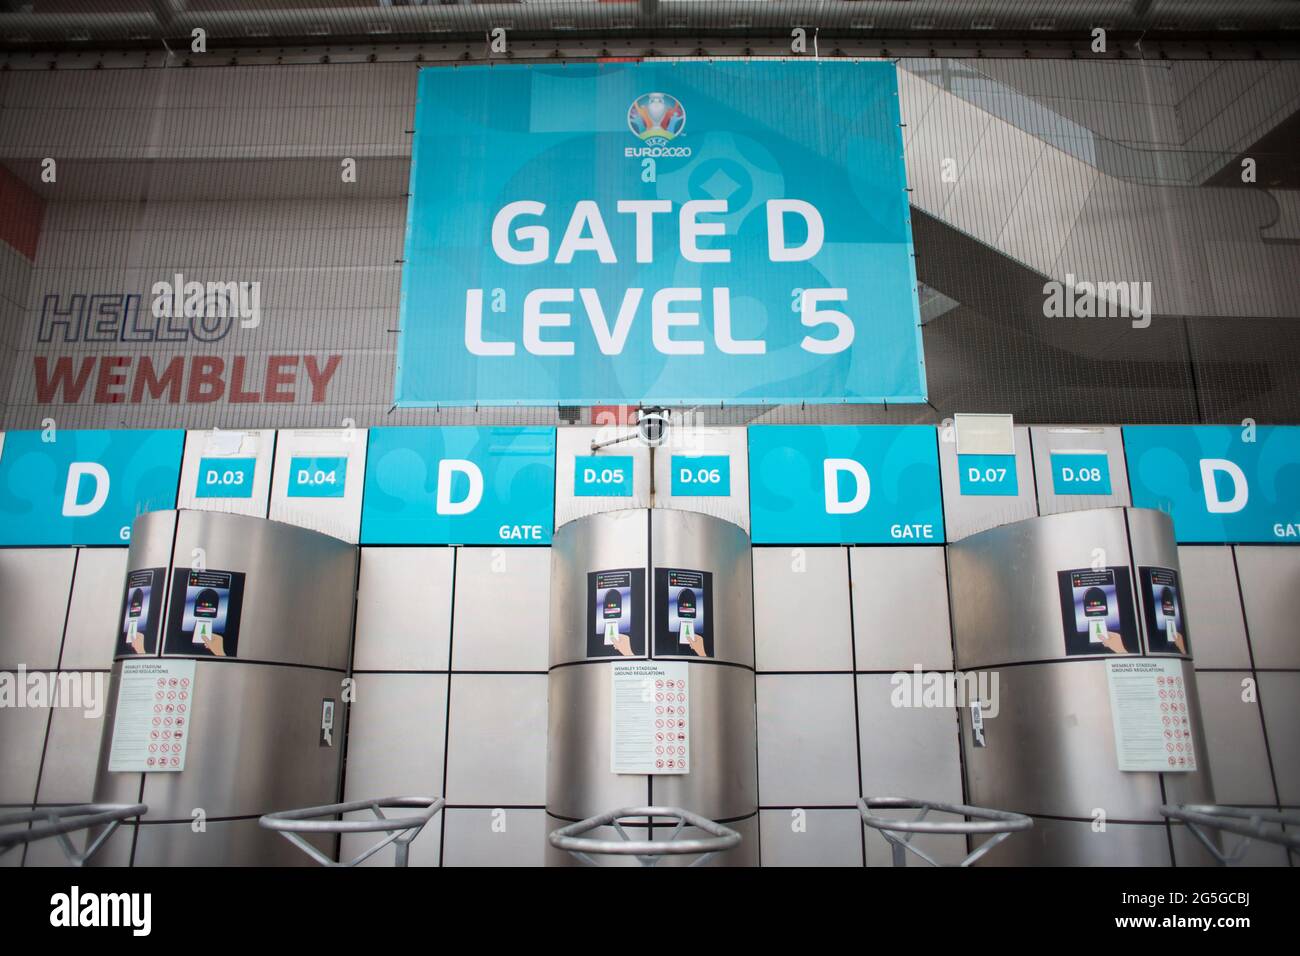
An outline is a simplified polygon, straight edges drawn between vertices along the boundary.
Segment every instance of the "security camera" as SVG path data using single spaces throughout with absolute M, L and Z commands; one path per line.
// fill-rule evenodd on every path
M 669 414 L 667 410 L 659 407 L 652 407 L 639 410 L 636 423 L 637 433 L 642 442 L 651 447 L 656 447 L 663 444 L 667 438 L 669 423 Z

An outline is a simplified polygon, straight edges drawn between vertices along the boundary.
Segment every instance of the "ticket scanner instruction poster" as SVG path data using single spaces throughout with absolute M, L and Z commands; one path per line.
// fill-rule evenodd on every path
M 1139 571 L 1142 597 L 1146 619 L 1148 652 L 1190 656 L 1190 647 L 1184 613 L 1182 592 L 1178 572 L 1172 569 L 1155 567 L 1141 567 Z
M 146 568 L 128 572 L 121 614 L 115 657 L 128 657 L 140 655 L 156 655 L 158 648 L 158 638 L 161 621 L 166 568 Z
M 639 657 L 645 655 L 644 596 L 645 572 L 642 568 L 591 571 L 588 575 L 588 594 L 589 624 L 587 638 L 587 654 L 589 658 L 612 657 Z
M 240 619 L 245 575 L 241 572 L 209 570 L 176 569 L 173 574 L 169 619 L 164 654 L 229 657 L 237 657 Z
M 1120 654 L 1137 654 L 1140 650 L 1128 568 L 1107 567 L 1098 569 L 1086 568 L 1058 572 L 1066 656 Z
M 654 656 L 689 656 L 710 658 L 714 656 L 714 628 L 712 624 L 712 573 L 698 570 L 669 568 L 655 568 L 656 610 Z

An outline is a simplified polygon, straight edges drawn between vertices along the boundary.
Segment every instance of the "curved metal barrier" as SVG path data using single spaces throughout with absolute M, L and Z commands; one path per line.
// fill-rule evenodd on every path
M 950 804 L 903 797 L 860 798 L 858 805 L 863 824 L 878 830 L 891 846 L 892 866 L 906 866 L 906 854 L 909 850 L 930 865 L 937 867 L 943 865 L 910 843 L 915 834 L 979 835 L 988 834 L 995 835 L 966 856 L 958 866 L 966 868 L 1015 832 L 1032 828 L 1033 822 L 1029 816 L 1013 812 L 958 804 Z M 916 809 L 921 811 L 913 820 L 894 820 L 872 815 L 871 810 L 903 810 Z M 929 821 L 925 819 L 932 810 L 971 818 L 963 821 Z
M 1160 811 L 1165 818 L 1184 823 L 1187 827 L 1208 850 L 1220 865 L 1227 866 L 1239 862 L 1244 856 L 1252 840 L 1260 840 L 1284 847 L 1293 852 L 1300 851 L 1300 813 L 1240 808 L 1230 806 L 1186 804 L 1161 806 Z M 1228 853 L 1218 848 L 1202 828 L 1210 828 L 1244 838 Z M 1283 826 L 1293 828 L 1288 832 Z
M 70 866 L 82 867 L 103 845 L 124 820 L 142 816 L 148 812 L 148 806 L 143 804 L 110 804 L 89 803 L 85 804 L 18 811 L 0 814 L 0 855 L 19 845 L 24 845 L 56 835 Z M 104 826 L 103 831 L 90 842 L 84 851 L 78 853 L 67 834 L 96 826 Z M 20 829 L 19 826 L 45 820 L 43 824 Z
M 732 849 L 742 842 L 741 834 L 725 826 L 681 808 L 653 806 L 647 807 L 621 808 L 588 818 L 553 831 L 548 838 L 553 847 L 568 852 L 586 865 L 597 866 L 591 855 L 635 856 L 642 866 L 654 867 L 666 856 L 700 854 L 689 866 L 699 866 L 717 853 Z M 646 825 L 653 826 L 656 819 L 674 819 L 678 822 L 666 840 L 633 840 L 623 828 L 623 822 L 629 818 L 646 818 Z M 587 838 L 581 835 L 603 826 L 612 826 L 619 835 L 620 840 L 603 840 Z M 709 837 L 683 840 L 676 839 L 687 824 L 707 833 Z
M 444 798 L 414 797 L 384 797 L 270 813 L 259 818 L 259 826 L 279 833 L 321 865 L 332 867 L 354 867 L 392 843 L 395 849 L 394 867 L 407 867 L 409 862 L 409 846 L 433 817 L 444 808 Z M 387 837 L 349 861 L 333 861 L 299 834 L 338 833 L 385 832 Z M 335 820 L 319 819 L 367 809 L 374 811 L 375 820 Z M 419 808 L 422 812 L 417 815 L 390 819 L 381 812 L 387 808 Z

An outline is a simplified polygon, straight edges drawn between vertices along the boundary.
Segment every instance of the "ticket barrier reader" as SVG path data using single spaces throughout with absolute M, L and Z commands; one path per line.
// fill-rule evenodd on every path
M 82 867 L 103 847 L 124 821 L 141 817 L 149 811 L 145 804 L 100 804 L 92 803 L 0 813 L 0 856 L 17 847 L 53 837 L 57 838 L 69 866 Z M 95 830 L 84 850 L 77 851 L 70 838 L 70 834 L 91 829 Z
M 1285 847 L 1292 856 L 1300 851 L 1300 813 L 1214 805 L 1182 805 L 1178 806 L 1162 806 L 1161 812 L 1166 818 L 1180 822 L 1197 838 L 1219 865 L 1228 866 L 1241 862 L 1254 840 Z M 1241 838 L 1231 850 L 1225 850 L 1220 844 L 1223 838 L 1218 834 L 1231 834 Z
M 693 857 L 688 866 L 702 866 L 716 854 L 736 848 L 742 841 L 742 836 L 734 830 L 681 808 L 669 807 L 640 807 L 613 810 L 553 831 L 549 836 L 550 846 L 569 853 L 577 860 L 587 865 L 599 865 L 593 856 L 633 857 L 643 866 L 653 867 L 666 858 Z M 623 825 L 631 820 L 644 820 L 643 826 L 665 825 L 664 821 L 677 821 L 666 825 L 670 828 L 665 838 L 656 840 L 632 838 Z M 593 839 L 585 834 L 607 827 L 617 832 L 618 839 Z M 678 839 L 687 825 L 706 835 L 702 837 Z
M 937 867 L 942 864 L 911 842 L 919 834 L 959 836 L 989 836 L 987 840 L 970 852 L 957 866 L 967 868 L 1015 832 L 1033 828 L 1033 820 L 1022 814 L 961 804 L 951 804 L 904 797 L 873 797 L 860 799 L 858 805 L 863 824 L 879 831 L 890 844 L 892 865 L 896 867 L 906 866 L 909 851 L 929 865 Z M 918 810 L 917 816 L 909 820 L 881 817 L 875 811 Z M 961 816 L 961 821 L 927 819 L 931 811 Z
M 444 807 L 443 798 L 415 797 L 386 797 L 377 799 L 367 799 L 272 813 L 261 816 L 259 823 L 263 828 L 279 833 L 315 861 L 327 867 L 355 867 L 391 844 L 394 848 L 394 867 L 409 866 L 409 845 Z M 384 833 L 385 837 L 350 860 L 336 861 L 308 842 L 301 834 L 343 834 L 347 833 Z M 343 819 L 344 815 L 370 809 L 373 819 Z M 385 809 L 415 810 L 411 814 L 399 817 L 389 817 L 384 814 Z

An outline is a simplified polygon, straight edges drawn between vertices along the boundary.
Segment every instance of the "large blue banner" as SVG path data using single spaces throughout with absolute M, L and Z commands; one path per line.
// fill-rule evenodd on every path
M 0 545 L 30 546 L 53 545 L 129 545 L 132 521 L 143 512 L 175 508 L 185 433 L 181 430 L 99 430 L 51 432 L 21 431 L 6 433 L 0 462 Z
M 748 428 L 752 542 L 782 544 L 936 544 L 945 541 L 936 429 L 931 426 L 828 426 L 774 425 Z
M 369 430 L 360 543 L 367 544 L 550 544 L 554 521 L 555 429 L 548 427 L 382 427 Z
M 1123 432 L 1133 504 L 1137 507 L 1157 508 L 1171 514 L 1177 541 L 1184 543 L 1226 543 L 1253 542 L 1300 543 L 1300 426 L 1125 426 Z
M 891 63 L 820 62 L 678 63 L 425 68 L 420 75 L 402 294 L 396 401 L 404 406 L 632 402 L 923 402 L 926 396 L 895 69 Z

